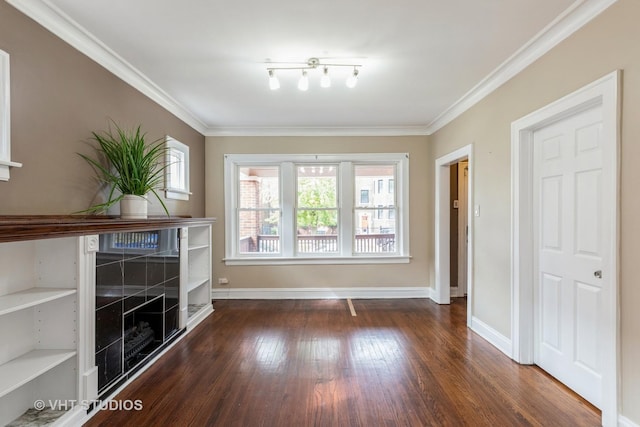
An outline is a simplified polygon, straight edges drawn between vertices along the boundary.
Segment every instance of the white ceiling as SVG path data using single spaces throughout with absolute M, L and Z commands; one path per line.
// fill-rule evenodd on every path
M 205 134 L 268 134 L 303 129 L 349 133 L 354 130 L 379 130 L 400 133 L 428 133 L 430 127 L 457 105 L 462 105 L 483 80 L 487 83 L 526 47 L 551 34 L 573 14 L 598 0 L 328 0 L 318 2 L 299 0 L 247 0 L 225 1 L 201 0 L 90 0 L 34 0 L 29 7 L 15 0 L 7 0 L 103 64 L 107 55 L 121 64 L 114 66 L 147 88 L 158 101 Z M 306 93 L 296 89 L 299 72 L 279 72 L 281 90 L 269 91 L 265 61 L 304 61 L 313 56 L 340 62 L 362 62 L 357 88 L 349 89 L 343 84 L 349 69 L 332 69 L 332 88 L 319 88 L 320 70 L 310 71 L 310 88 Z M 32 11 L 43 7 L 48 9 L 48 17 Z M 78 34 L 94 42 L 93 48 L 86 45 Z M 50 24 L 56 14 L 57 25 Z

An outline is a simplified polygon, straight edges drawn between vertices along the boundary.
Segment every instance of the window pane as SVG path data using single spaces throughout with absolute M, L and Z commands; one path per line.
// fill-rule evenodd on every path
M 280 223 L 281 211 L 279 207 L 280 194 L 279 177 L 279 166 L 248 166 L 239 168 L 239 181 L 238 246 L 240 253 L 280 253 Z
M 334 165 L 299 165 L 297 168 L 297 208 L 337 208 L 337 167 Z
M 355 214 L 355 230 L 354 253 L 396 253 L 396 231 L 395 208 L 383 208 L 381 209 L 356 209 Z
M 168 170 L 169 176 L 169 181 L 168 188 L 173 189 L 182 190 L 186 190 L 185 179 L 185 153 L 181 151 L 174 148 L 169 148 L 169 166 Z
M 395 165 L 380 165 L 376 164 L 366 165 L 354 165 L 355 179 L 355 194 L 360 196 L 355 198 L 356 207 L 395 206 L 395 187 L 394 183 L 395 173 Z M 367 198 L 362 197 L 363 192 L 367 192 Z M 386 187 L 390 191 L 383 191 Z
M 297 207 L 296 214 L 297 248 L 298 253 L 338 253 L 338 220 L 337 197 L 337 165 L 315 165 L 296 165 L 297 187 Z
M 338 211 L 335 209 L 314 210 L 310 209 L 299 209 L 297 213 L 297 220 L 298 224 L 297 235 L 297 249 L 299 253 L 334 253 L 338 252 Z M 311 226 L 304 226 L 300 224 L 315 224 Z
M 280 238 L 279 234 L 280 222 L 280 210 L 239 210 L 239 253 L 280 253 Z
M 263 209 L 279 207 L 280 192 L 279 179 L 279 166 L 252 166 L 239 168 L 239 207 L 244 208 Z
M 366 190 L 375 190 L 369 192 L 370 196 L 366 201 L 361 198 L 356 201 L 356 205 L 354 221 L 354 253 L 396 253 L 396 216 L 395 179 L 396 167 L 392 164 L 360 164 L 354 166 L 356 194 Z

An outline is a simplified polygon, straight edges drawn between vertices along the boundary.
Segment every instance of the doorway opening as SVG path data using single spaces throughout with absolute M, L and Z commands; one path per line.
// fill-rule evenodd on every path
M 460 279 L 464 278 L 462 296 L 467 295 L 467 325 L 471 324 L 473 308 L 473 282 L 472 278 L 473 258 L 472 200 L 473 190 L 473 160 L 472 145 L 468 145 L 436 160 L 435 235 L 435 288 L 431 298 L 438 304 L 451 304 L 451 298 L 460 295 Z M 452 165 L 456 165 L 457 174 L 454 185 L 457 190 L 457 209 L 452 202 Z M 465 185 L 462 191 L 466 191 L 466 195 L 461 202 L 459 184 L 459 175 L 462 170 Z M 452 282 L 452 259 L 455 259 L 455 282 Z M 453 210 L 457 210 L 456 224 L 452 224 L 452 214 Z M 455 238 L 455 254 L 452 254 L 452 238 Z M 461 205 L 464 212 L 460 215 Z M 464 256 L 459 256 L 462 249 Z M 455 233 L 451 233 L 454 226 Z M 466 261 L 462 259 L 466 254 Z M 464 177 L 465 168 L 467 177 Z
M 468 165 L 468 160 L 463 160 L 449 166 L 450 170 L 450 298 L 461 298 L 467 296 L 468 229 L 468 174 L 469 170 Z

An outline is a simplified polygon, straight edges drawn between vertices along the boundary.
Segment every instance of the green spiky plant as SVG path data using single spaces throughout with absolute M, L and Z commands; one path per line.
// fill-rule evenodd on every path
M 110 187 L 107 201 L 93 206 L 82 212 L 91 213 L 96 213 L 104 211 L 119 201 L 126 195 L 144 196 L 149 193 L 154 194 L 162 206 L 166 214 L 171 215 L 156 189 L 162 183 L 164 176 L 164 171 L 168 166 L 165 162 L 166 149 L 163 137 L 149 143 L 145 141 L 146 133 L 142 132 L 140 126 L 130 131 L 125 130 L 112 121 L 115 133 L 111 128 L 107 131 L 93 132 L 91 140 L 97 143 L 95 148 L 98 160 L 83 154 L 77 153 L 90 164 L 96 173 L 99 181 Z M 117 189 L 121 194 L 114 198 Z

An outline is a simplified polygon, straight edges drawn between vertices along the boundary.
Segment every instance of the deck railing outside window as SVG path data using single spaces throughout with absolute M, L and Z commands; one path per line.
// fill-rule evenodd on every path
M 360 234 L 355 236 L 354 252 L 359 253 L 395 253 L 395 234 L 376 234 L 362 235 Z M 298 251 L 302 253 L 313 253 L 336 252 L 338 249 L 338 235 L 303 235 L 298 237 Z M 280 250 L 280 236 L 276 235 L 258 235 L 256 239 L 250 236 L 240 239 L 240 253 L 278 253 Z

